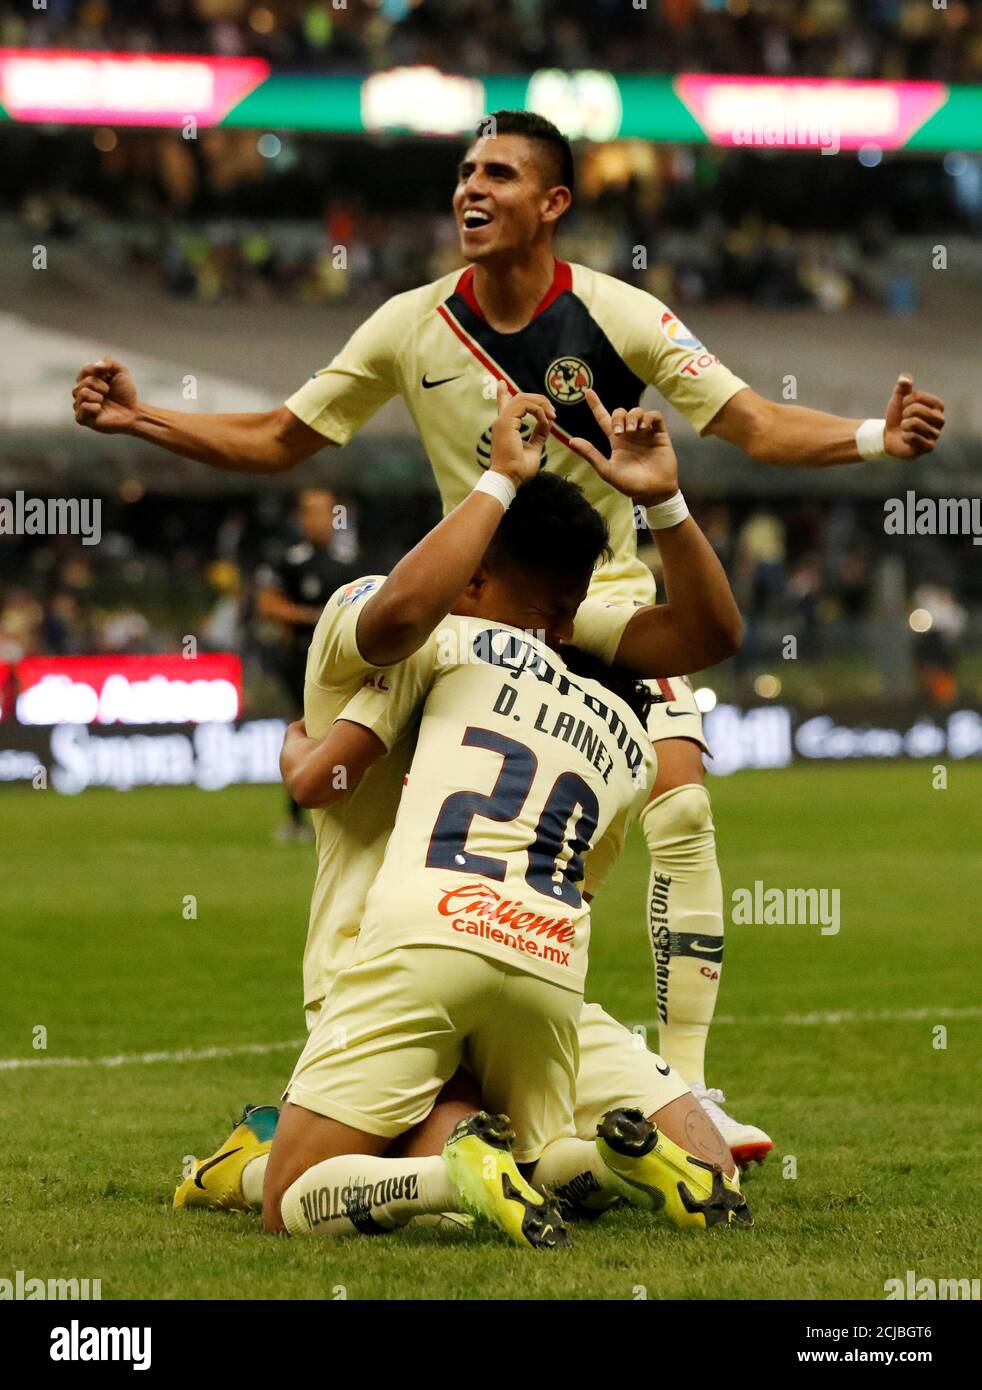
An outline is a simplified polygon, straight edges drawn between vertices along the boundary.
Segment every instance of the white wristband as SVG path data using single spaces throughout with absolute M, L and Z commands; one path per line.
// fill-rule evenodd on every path
M 883 460 L 891 457 L 885 449 L 885 431 L 886 423 L 884 419 L 865 419 L 856 430 L 855 437 L 857 448 L 861 459 L 868 461 Z
M 488 471 L 482 477 L 472 491 L 486 493 L 500 502 L 506 512 L 517 495 L 517 489 L 510 479 L 502 474 Z
M 680 523 L 689 516 L 689 511 L 681 491 L 677 491 L 673 496 L 646 509 L 646 518 L 650 529 L 655 531 L 672 527 Z

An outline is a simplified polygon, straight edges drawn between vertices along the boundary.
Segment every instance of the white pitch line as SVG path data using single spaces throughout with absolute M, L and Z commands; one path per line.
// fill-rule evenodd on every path
M 146 1065 L 217 1060 L 245 1056 L 259 1056 L 285 1050 L 302 1048 L 306 1039 L 298 1038 L 278 1042 L 114 1055 L 94 1058 L 59 1057 L 49 1058 L 0 1058 L 0 1071 L 46 1068 L 112 1068 L 131 1065 Z M 714 1025 L 751 1027 L 760 1026 L 832 1026 L 845 1023 L 910 1022 L 982 1018 L 982 1007 L 949 1008 L 943 1007 L 860 1012 L 848 1010 L 802 1014 L 760 1015 L 749 1017 L 719 1016 L 714 1019 Z M 649 1020 L 644 1026 L 654 1029 L 658 1024 Z
M 293 1039 L 284 1041 L 261 1044 L 246 1044 L 205 1048 L 123 1054 L 93 1058 L 75 1057 L 29 1058 L 12 1058 L 0 1059 L 0 1071 L 55 1067 L 72 1068 L 112 1068 L 131 1065 L 151 1065 L 161 1063 L 181 1063 L 270 1054 L 277 1051 L 302 1048 L 305 1039 Z

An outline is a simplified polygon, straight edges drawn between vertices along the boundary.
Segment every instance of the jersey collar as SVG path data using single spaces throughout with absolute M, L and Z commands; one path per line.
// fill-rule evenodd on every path
M 572 272 L 570 264 L 556 259 L 552 283 L 532 315 L 533 320 L 539 316 L 563 293 L 572 289 Z M 468 306 L 482 321 L 486 321 L 473 289 L 473 284 L 476 266 L 470 265 L 462 273 L 455 287 L 455 293 L 459 294 Z

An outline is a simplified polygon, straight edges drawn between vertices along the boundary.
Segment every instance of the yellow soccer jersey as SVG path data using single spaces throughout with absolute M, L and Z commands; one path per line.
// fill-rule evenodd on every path
M 346 706 L 343 716 L 370 725 L 387 746 L 394 746 L 414 724 L 424 699 L 412 763 L 380 871 L 368 893 L 358 946 L 359 959 L 368 959 L 404 944 L 431 944 L 472 950 L 577 991 L 584 986 L 589 934 L 589 906 L 582 893 L 586 857 L 621 814 L 634 805 L 650 781 L 655 760 L 644 727 L 627 705 L 597 682 L 568 673 L 560 657 L 536 638 L 501 623 L 449 616 L 410 660 L 400 665 L 398 684 L 385 692 L 365 687 L 387 705 L 388 717 L 362 715 L 362 695 Z M 340 680 L 351 680 L 360 659 L 350 622 L 335 626 L 338 638 L 318 642 L 318 656 Z
M 315 629 L 308 655 L 304 700 L 306 727 L 312 737 L 322 738 L 336 719 L 345 716 L 373 730 L 390 751 L 370 768 L 360 783 L 333 806 L 312 811 L 316 837 L 317 863 L 303 967 L 304 1007 L 314 1007 L 323 997 L 337 971 L 351 963 L 368 893 L 380 869 L 416 744 L 416 712 L 421 708 L 427 687 L 430 653 L 425 649 L 392 668 L 376 668 L 365 662 L 357 648 L 356 627 L 361 600 L 385 582 L 384 576 L 374 574 L 343 587 L 330 598 Z M 616 645 L 631 610 L 607 612 L 604 604 L 587 598 L 577 614 L 573 637 L 579 646 L 604 660 Z M 617 859 L 605 850 L 597 852 L 598 862 Z M 588 891 L 594 890 L 592 855 Z
M 337 971 L 350 965 L 367 895 L 382 860 L 415 744 L 414 732 L 408 729 L 401 740 L 391 742 L 389 755 L 375 762 L 358 785 L 336 805 L 311 811 L 316 839 L 317 865 L 303 965 L 304 1005 L 308 1009 L 320 1001 Z M 304 715 L 309 736 L 322 738 L 353 696 L 358 696 L 359 721 L 371 729 L 376 721 L 388 727 L 389 714 L 383 676 L 360 661 L 347 663 L 337 659 L 347 641 L 353 644 L 358 598 L 384 581 L 380 575 L 343 587 L 328 600 L 310 644 L 304 692 Z
M 586 462 L 568 448 L 569 437 L 584 436 L 601 448 L 607 446 L 584 399 L 584 389 L 592 385 L 609 408 L 636 406 L 647 384 L 653 385 L 701 432 L 729 398 L 746 386 L 701 344 L 664 304 L 645 292 L 602 273 L 557 261 L 554 281 L 529 324 L 518 333 L 499 334 L 485 321 L 473 292 L 473 267 L 390 299 L 359 328 L 332 362 L 289 398 L 286 405 L 300 419 L 337 444 L 343 445 L 384 402 L 398 393 L 404 396 L 433 469 L 446 512 L 470 492 L 490 460 L 490 428 L 496 414 L 495 382 L 504 378 L 513 390 L 547 394 L 556 406 L 557 421 L 546 447 L 545 465 L 578 482 L 609 523 L 614 559 L 596 572 L 595 589 L 611 602 L 650 602 L 654 595 L 653 577 L 637 556 L 635 521 L 631 501 L 605 484 Z

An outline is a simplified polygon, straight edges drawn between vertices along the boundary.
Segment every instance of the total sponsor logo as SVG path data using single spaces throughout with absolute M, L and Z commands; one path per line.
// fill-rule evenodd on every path
M 576 929 L 571 917 L 553 918 L 529 910 L 521 901 L 505 898 L 487 883 L 472 882 L 444 890 L 436 908 L 441 916 L 452 918 L 451 925 L 454 931 L 505 946 L 520 953 L 568 967 L 571 949 L 575 946 Z
M 695 351 L 704 349 L 702 342 L 670 311 L 666 310 L 661 317 L 661 328 L 664 335 L 672 345 L 676 347 Z
M 673 347 L 688 350 L 693 354 L 677 369 L 677 375 L 696 378 L 709 367 L 719 364 L 719 358 L 708 352 L 702 342 L 671 312 L 666 310 L 661 317 L 661 328 L 664 335 Z

